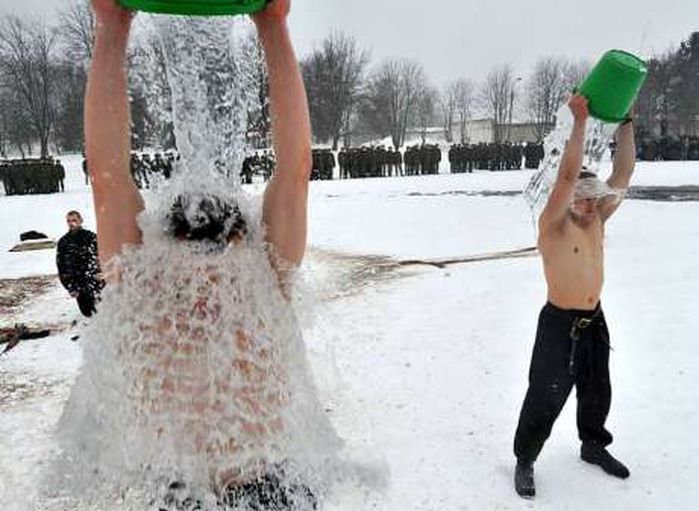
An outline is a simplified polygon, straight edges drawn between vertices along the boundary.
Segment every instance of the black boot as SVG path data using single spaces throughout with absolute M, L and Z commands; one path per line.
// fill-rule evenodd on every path
M 624 479 L 629 478 L 630 472 L 626 466 L 610 454 L 604 447 L 593 444 L 582 444 L 580 454 L 581 459 L 587 462 L 601 467 L 606 473 L 619 478 Z
M 533 498 L 535 495 L 535 489 L 534 476 L 533 463 L 520 460 L 518 460 L 515 471 L 514 481 L 515 485 L 515 489 L 518 495 L 524 498 Z

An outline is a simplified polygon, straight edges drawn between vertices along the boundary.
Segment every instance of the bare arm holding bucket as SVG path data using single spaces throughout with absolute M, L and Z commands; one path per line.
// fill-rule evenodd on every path
M 566 144 L 559 168 L 557 178 L 546 205 L 539 220 L 540 230 L 543 231 L 560 226 L 567 215 L 568 210 L 574 194 L 576 183 L 582 169 L 586 123 L 589 115 L 587 101 L 582 95 L 574 94 L 569 101 L 569 106 L 574 118 L 574 122 L 571 134 Z
M 634 135 L 633 122 L 628 122 L 619 126 L 616 134 L 617 148 L 614 156 L 612 173 L 606 183 L 613 189 L 628 189 L 635 166 L 636 149 Z M 621 202 L 623 195 L 603 199 L 599 207 L 603 220 L 607 220 L 617 209 Z
M 275 248 L 279 256 L 289 263 L 300 264 L 306 248 L 307 226 L 307 206 L 308 186 L 311 164 L 311 130 L 306 93 L 299 68 L 289 36 L 286 20 L 290 7 L 290 0 L 274 0 L 260 13 L 253 16 L 265 54 L 269 75 L 274 146 L 277 162 L 277 169 L 265 192 L 263 210 L 263 217 L 267 230 L 267 239 Z
M 138 244 L 141 240 L 141 233 L 136 222 L 137 214 L 144 209 L 142 198 L 132 178 L 130 171 L 130 127 L 125 56 L 131 21 L 131 14 L 116 4 L 115 0 L 92 0 L 96 23 L 96 37 L 93 57 L 88 78 L 85 103 L 85 132 L 86 154 L 91 176 L 97 226 L 97 232 L 100 258 L 103 266 L 121 251 L 123 245 L 129 243 Z

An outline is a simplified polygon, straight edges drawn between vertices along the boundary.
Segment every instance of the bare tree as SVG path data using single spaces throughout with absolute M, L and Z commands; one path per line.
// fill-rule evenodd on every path
M 0 89 L 0 156 L 4 159 L 8 157 L 9 145 L 11 143 L 10 136 L 10 132 L 12 121 L 9 114 L 11 106 L 11 98 L 9 98 L 6 90 L 1 88 Z
M 458 115 L 459 125 L 460 143 L 463 144 L 467 142 L 468 138 L 468 122 L 471 117 L 474 100 L 474 87 L 472 81 L 465 79 L 457 79 L 452 85 L 455 101 L 456 111 Z
M 333 149 L 337 149 L 338 144 L 344 130 L 348 130 L 348 123 L 357 104 L 363 82 L 365 69 L 369 60 L 368 52 L 360 49 L 355 37 L 336 31 L 324 39 L 319 47 L 303 60 L 301 65 L 309 97 L 309 105 L 314 134 L 317 140 L 321 142 L 332 141 Z
M 508 63 L 495 69 L 488 74 L 482 89 L 482 101 L 487 114 L 493 118 L 495 125 L 495 140 L 500 141 L 504 138 L 503 128 L 511 117 L 511 113 L 513 106 L 515 78 L 512 67 Z
M 655 56 L 648 61 L 648 76 L 636 102 L 635 109 L 640 136 L 680 137 L 685 136 L 696 136 L 699 132 L 699 32 L 695 32 L 682 42 L 677 50 L 671 50 Z
M 142 149 L 149 146 L 161 147 L 165 149 L 173 149 L 177 147 L 174 131 L 174 124 L 172 102 L 172 92 L 168 80 L 168 64 L 161 41 L 151 33 L 140 33 L 133 41 L 127 58 L 129 62 L 129 82 L 132 130 L 132 143 L 133 147 Z
M 408 125 L 415 114 L 417 106 L 417 99 L 420 93 L 424 89 L 426 81 L 423 68 L 419 63 L 409 60 L 387 60 L 370 77 L 367 94 L 361 108 L 364 121 L 376 134 L 391 137 L 394 148 L 398 149 L 403 146 Z
M 420 129 L 422 145 L 426 143 L 427 132 L 433 121 L 435 112 L 436 105 L 438 101 L 438 94 L 432 87 L 426 86 L 419 92 L 417 100 L 417 118 Z
M 676 78 L 670 91 L 669 91 L 674 100 L 676 114 L 678 135 L 689 136 L 696 135 L 699 119 L 699 32 L 694 32 L 685 40 L 681 42 L 680 47 L 675 55 L 675 72 L 673 73 Z
M 555 123 L 555 116 L 558 109 L 565 99 L 566 95 L 569 91 L 567 82 L 566 71 L 569 65 L 564 59 L 552 57 L 545 57 L 537 61 L 533 72 L 527 84 L 527 108 L 529 116 L 534 126 L 534 133 L 537 140 L 542 141 Z
M 564 86 L 567 92 L 571 93 L 581 84 L 588 74 L 591 69 L 591 65 L 589 61 L 585 60 L 580 60 L 576 61 L 570 61 L 566 64 L 563 72 L 564 76 Z
M 59 151 L 81 151 L 83 147 L 83 96 L 87 80 L 86 68 L 92 56 L 95 36 L 93 13 L 88 0 L 63 0 L 63 5 L 59 14 L 58 33 L 58 47 L 56 63 L 57 69 L 57 105 L 53 139 Z
M 65 48 L 65 54 L 71 61 L 84 66 L 88 63 L 91 58 L 95 39 L 94 20 L 93 13 L 88 0 L 64 0 L 64 5 L 61 10 L 60 15 L 59 32 L 61 40 Z
M 271 122 L 269 96 L 269 78 L 263 50 L 256 31 L 251 30 L 246 34 L 241 45 L 241 71 L 243 76 L 244 88 L 248 91 L 247 112 L 247 140 L 258 148 L 262 147 L 266 148 L 271 132 Z
M 57 99 L 56 116 L 53 133 L 53 141 L 60 152 L 79 152 L 83 150 L 84 133 L 83 128 L 83 101 L 86 84 L 86 70 L 81 66 L 74 66 L 65 62 L 59 65 L 56 73 L 57 83 L 56 95 Z
M 21 98 L 19 98 L 15 91 L 3 87 L 0 91 L 0 136 L 3 140 L 3 156 L 9 156 L 10 152 L 10 147 L 14 147 L 20 154 L 22 158 L 32 153 L 32 138 L 33 134 L 31 126 L 25 110 L 21 104 Z
M 456 93 L 453 82 L 452 82 L 443 89 L 439 96 L 439 108 L 444 136 L 445 140 L 449 143 L 453 143 L 453 128 L 454 116 L 456 109 Z
M 672 56 L 670 52 L 663 55 L 651 58 L 648 63 L 648 77 L 639 95 L 635 106 L 640 130 L 649 134 L 659 134 L 666 135 L 663 131 L 667 129 L 667 121 L 671 109 L 668 94 L 670 79 L 670 75 L 667 63 L 671 60 Z
M 20 104 L 39 142 L 42 158 L 49 155 L 49 142 L 55 117 L 56 66 L 54 64 L 54 52 L 56 37 L 56 31 L 39 22 L 25 22 L 14 16 L 6 16 L 0 23 L 0 71 L 4 86 L 12 89 L 20 100 Z

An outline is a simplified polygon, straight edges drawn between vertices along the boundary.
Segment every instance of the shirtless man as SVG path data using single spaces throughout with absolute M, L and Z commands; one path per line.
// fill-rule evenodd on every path
M 96 214 L 99 255 L 104 268 L 129 245 L 141 245 L 143 235 L 136 218 L 144 210 L 144 203 L 130 172 L 130 139 L 129 103 L 127 93 L 126 50 L 133 14 L 119 6 L 115 0 L 92 0 L 96 21 L 96 40 L 86 93 L 85 114 L 86 156 L 89 168 Z M 263 11 L 252 16 L 264 51 L 269 72 L 275 155 L 277 160 L 276 172 L 266 188 L 262 207 L 265 241 L 274 253 L 270 258 L 280 284 L 285 282 L 282 267 L 299 265 L 306 249 L 308 184 L 311 166 L 311 134 L 306 94 L 290 39 L 286 21 L 290 8 L 290 0 L 272 0 Z M 235 204 L 223 204 L 219 198 L 208 196 L 191 197 L 179 196 L 173 205 L 169 217 L 168 232 L 176 239 L 218 244 L 241 243 L 249 227 Z M 278 491 L 270 475 L 257 482 L 237 481 L 249 486 L 248 490 L 262 492 L 271 509 L 281 509 L 288 495 L 274 495 Z M 150 344 L 143 343 L 143 356 L 152 355 L 176 347 L 179 340 L 170 339 L 155 327 Z M 164 381 L 156 404 L 167 409 L 175 398 L 165 393 L 176 391 L 180 381 Z M 255 342 L 236 330 L 232 347 L 244 353 Z M 192 226 L 184 212 L 194 204 L 206 221 Z M 257 368 L 244 361 L 234 361 L 232 365 L 252 380 Z M 196 407 L 208 405 L 201 394 L 183 397 Z M 195 372 L 197 347 L 191 354 L 192 362 L 178 372 Z M 216 478 L 217 490 L 228 491 L 232 475 L 227 480 Z M 113 271 L 108 275 L 112 286 L 119 286 L 119 275 Z M 202 297 L 201 308 L 200 316 L 206 317 L 206 297 Z M 212 286 L 220 276 L 213 273 L 207 276 Z M 308 497 L 310 507 L 315 507 L 314 496 L 303 494 L 302 498 Z M 230 388 L 221 391 L 232 398 Z M 239 486 L 230 490 L 235 494 L 241 491 Z M 209 310 L 212 322 L 216 315 Z
M 615 155 L 612 174 L 605 184 L 592 173 L 582 172 L 585 131 L 588 114 L 587 99 L 574 94 L 568 103 L 574 118 L 574 124 L 562 158 L 556 182 L 539 220 L 538 248 L 542 255 L 548 290 L 548 302 L 541 310 L 529 374 L 529 387 L 523 404 L 515 437 L 514 450 L 517 460 L 515 475 L 515 489 L 520 496 L 531 499 L 535 494 L 533 466 L 574 384 L 578 390 L 577 422 L 583 460 L 601 467 L 606 472 L 621 479 L 629 476 L 629 470 L 605 449 L 612 441 L 612 436 L 604 427 L 610 406 L 611 396 L 608 362 L 610 345 L 608 331 L 600 303 L 603 280 L 603 244 L 605 223 L 619 206 L 622 192 L 628 187 L 634 167 L 635 155 L 634 133 L 630 120 L 620 126 L 616 134 L 618 149 Z

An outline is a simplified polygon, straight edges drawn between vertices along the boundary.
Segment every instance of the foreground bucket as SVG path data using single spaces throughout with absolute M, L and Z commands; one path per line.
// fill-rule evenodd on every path
M 232 15 L 249 14 L 260 11 L 265 7 L 267 0 L 118 0 L 121 5 L 129 9 L 154 13 L 182 15 L 199 15 L 203 16 L 222 15 Z
M 587 98 L 590 113 L 593 117 L 609 123 L 620 123 L 626 118 L 647 76 L 647 67 L 644 61 L 632 54 L 621 50 L 612 50 L 605 53 L 600 60 L 577 89 L 578 92 Z

